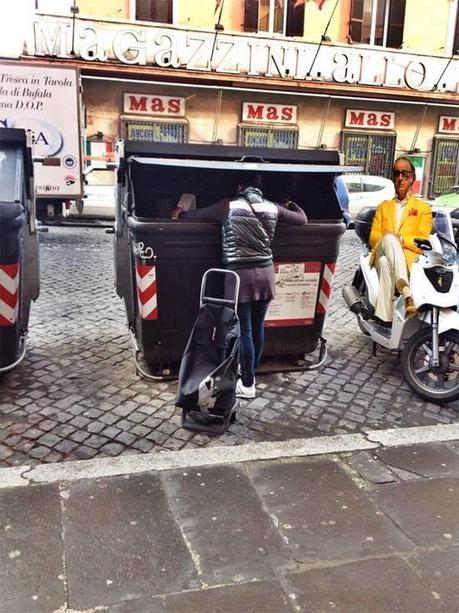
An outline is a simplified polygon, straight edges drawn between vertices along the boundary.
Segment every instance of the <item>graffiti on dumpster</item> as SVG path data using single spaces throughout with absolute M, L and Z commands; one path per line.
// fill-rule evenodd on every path
M 142 241 L 134 241 L 133 245 L 133 249 L 134 255 L 138 256 L 141 259 L 151 259 L 155 257 L 153 249 L 150 247 L 146 247 Z

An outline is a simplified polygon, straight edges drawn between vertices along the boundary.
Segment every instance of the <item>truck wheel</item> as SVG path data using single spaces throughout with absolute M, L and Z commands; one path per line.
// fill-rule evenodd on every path
M 438 367 L 431 366 L 430 359 L 432 352 L 432 333 L 430 329 L 422 329 L 410 338 L 403 350 L 401 356 L 401 361 L 405 379 L 411 388 L 422 397 L 430 401 L 439 403 L 456 401 L 459 397 L 459 332 L 450 330 L 439 335 L 439 343 L 440 363 Z

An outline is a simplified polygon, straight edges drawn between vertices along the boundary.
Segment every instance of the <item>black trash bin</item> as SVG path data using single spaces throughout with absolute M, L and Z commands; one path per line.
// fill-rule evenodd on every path
M 236 185 L 248 171 L 262 174 L 262 189 L 266 198 L 277 201 L 287 194 L 305 210 L 310 223 L 303 227 L 278 225 L 273 249 L 276 274 L 276 296 L 267 315 L 264 360 L 288 361 L 292 367 L 317 349 L 320 341 L 341 237 L 345 229 L 334 185 L 336 175 L 354 168 L 339 166 L 339 152 L 316 150 L 264 150 L 238 147 L 126 142 L 120 165 L 115 247 L 117 293 L 124 300 L 129 324 L 137 352 L 149 365 L 148 374 L 155 376 L 175 375 L 189 334 L 197 315 L 200 280 L 208 268 L 222 268 L 221 229 L 220 224 L 198 221 L 172 220 L 168 218 L 182 194 L 194 194 L 197 208 L 205 207 L 234 194 Z M 285 364 L 278 369 L 288 369 Z
M 0 373 L 5 372 L 18 364 L 25 355 L 27 331 L 30 311 L 30 302 L 38 297 L 39 290 L 38 267 L 38 245 L 35 224 L 35 217 L 33 185 L 33 168 L 30 150 L 26 143 L 25 130 L 2 128 L 0 132 Z

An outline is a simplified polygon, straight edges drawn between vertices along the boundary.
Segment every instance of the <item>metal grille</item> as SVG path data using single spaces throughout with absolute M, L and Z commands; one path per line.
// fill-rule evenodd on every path
M 434 138 L 434 150 L 433 177 L 430 197 L 434 198 L 438 196 L 451 186 L 459 183 L 459 139 Z
M 240 126 L 240 145 L 248 147 L 280 148 L 291 149 L 296 149 L 298 146 L 298 128 L 290 129 L 264 127 L 256 126 Z
M 140 121 L 142 122 L 127 121 L 124 128 L 125 137 L 129 140 L 136 140 L 150 142 L 161 142 L 182 143 L 186 142 L 187 134 L 187 124 L 184 122 L 152 122 Z
M 364 167 L 362 173 L 390 178 L 395 154 L 396 135 L 391 135 L 368 134 L 349 132 L 342 132 L 342 147 L 346 165 L 355 165 Z

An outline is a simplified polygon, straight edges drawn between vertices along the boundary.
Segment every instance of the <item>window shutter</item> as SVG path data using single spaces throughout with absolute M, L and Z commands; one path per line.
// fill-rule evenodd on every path
M 387 39 L 387 46 L 393 48 L 400 48 L 403 42 L 403 35 L 405 15 L 406 0 L 392 0 L 390 4 L 389 19 Z
M 305 3 L 298 4 L 293 0 L 287 0 L 287 11 L 286 36 L 302 37 L 304 34 L 304 23 L 305 7 Z
M 259 0 L 245 0 L 244 21 L 244 30 L 247 32 L 258 32 L 259 7 Z
M 364 0 L 352 0 L 349 33 L 351 40 L 355 42 L 362 42 L 363 13 L 364 4 Z

